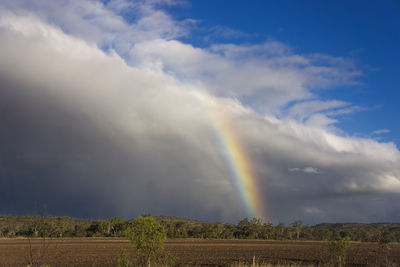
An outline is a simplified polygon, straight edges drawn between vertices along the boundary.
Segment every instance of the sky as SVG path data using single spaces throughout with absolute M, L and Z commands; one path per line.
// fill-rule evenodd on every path
M 210 221 L 236 222 L 245 217 L 259 217 L 272 223 L 302 221 L 308 224 L 328 222 L 400 222 L 400 113 L 398 72 L 400 68 L 400 4 L 396 1 L 247 1 L 205 1 L 169 0 L 52 1 L 0 0 L 0 214 L 27 214 L 42 213 L 83 218 L 135 217 L 141 214 L 166 215 Z

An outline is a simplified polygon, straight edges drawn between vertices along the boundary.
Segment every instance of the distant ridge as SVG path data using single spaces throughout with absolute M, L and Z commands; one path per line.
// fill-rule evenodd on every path
M 353 230 L 357 229 L 361 227 L 370 227 L 377 230 L 386 230 L 393 231 L 400 230 L 400 223 L 379 222 L 375 223 L 358 223 L 353 222 L 349 223 L 323 223 L 317 224 L 312 227 L 327 227 L 332 228 L 336 230 L 344 229 Z

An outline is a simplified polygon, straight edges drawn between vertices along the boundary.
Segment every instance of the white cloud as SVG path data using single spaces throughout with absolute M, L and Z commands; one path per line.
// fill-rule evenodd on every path
M 316 174 L 320 173 L 316 168 L 310 167 L 305 167 L 303 170 L 303 172 L 308 173 L 312 173 Z
M 130 52 L 130 61 L 132 65 L 169 73 L 180 79 L 202 83 L 209 92 L 216 95 L 237 98 L 258 110 L 265 113 L 280 113 L 280 109 L 290 102 L 312 98 L 314 94 L 311 87 L 306 86 L 309 80 L 319 79 L 323 87 L 330 83 L 335 83 L 337 73 L 340 77 L 346 70 L 339 69 L 335 66 L 325 67 L 319 71 L 310 72 L 308 68 L 317 68 L 307 56 L 293 54 L 284 44 L 273 41 L 267 42 L 261 45 L 245 46 L 231 45 L 215 45 L 208 49 L 202 49 L 174 40 L 167 41 L 162 38 L 145 42 L 137 43 Z M 316 104 L 318 101 L 303 104 L 303 106 Z M 349 105 L 343 102 L 337 101 L 337 103 Z M 329 100 L 324 104 L 330 104 Z
M 324 111 L 341 108 L 345 107 L 350 105 L 351 104 L 343 101 L 334 100 L 326 101 L 312 100 L 314 101 L 309 101 L 301 102 L 294 104 L 289 110 L 289 115 L 294 118 L 298 117 L 300 121 L 302 121 L 312 115 L 319 112 Z
M 187 26 L 191 24 L 191 20 L 178 22 L 173 20 L 170 16 L 156 7 L 157 4 L 162 3 L 168 4 L 169 1 L 110 1 L 107 6 L 100 2 L 95 0 L 75 1 L 57 1 L 39 0 L 35 1 L 15 0 L 5 0 L 0 3 L 0 6 L 19 14 L 33 13 L 46 21 L 59 26 L 66 32 L 72 35 L 97 44 L 100 47 L 111 48 L 116 50 L 119 54 L 123 55 L 128 52 L 135 43 L 148 40 L 160 38 L 171 39 L 188 34 Z M 127 22 L 119 12 L 124 12 L 127 7 L 130 15 L 130 19 L 134 20 L 133 24 Z
M 309 173 L 318 174 L 321 172 L 315 168 L 311 167 L 305 167 L 301 169 L 296 167 L 292 168 L 288 168 L 288 170 L 291 172 L 297 172 L 302 171 L 300 172 Z
M 392 132 L 391 131 L 387 129 L 378 129 L 380 130 L 376 130 L 371 133 L 373 135 L 377 135 L 384 134 Z
M 40 0 L 28 3 L 22 0 L 12 1 L 7 0 L 0 4 L 18 13 L 25 12 L 34 13 L 46 21 L 59 26 L 67 33 L 98 45 L 100 48 L 113 49 L 131 65 L 150 70 L 164 72 L 186 81 L 201 83 L 208 92 L 216 95 L 236 98 L 261 112 L 279 114 L 286 105 L 294 101 L 309 99 L 315 97 L 314 89 L 339 84 L 353 84 L 360 74 L 353 66 L 350 60 L 317 54 L 311 55 L 295 54 L 291 48 L 277 41 L 270 41 L 256 45 L 214 44 L 210 48 L 200 49 L 176 40 L 176 38 L 189 34 L 192 18 L 181 21 L 173 20 L 169 15 L 157 7 L 161 4 L 172 5 L 171 1 L 136 1 L 114 0 L 105 5 L 100 2 L 92 0 L 73 2 L 52 1 Z M 335 121 L 326 115 L 323 123 L 331 123 Z M 128 12 L 131 23 L 127 22 L 122 15 Z M 317 123 L 322 123 L 320 118 Z M 312 122 L 316 123 L 315 117 Z
M 232 39 L 241 38 L 248 38 L 252 37 L 252 35 L 248 33 L 243 32 L 233 29 L 232 28 L 220 25 L 216 25 L 218 26 L 211 27 L 209 30 L 213 36 L 214 36 L 218 38 Z
M 149 8 L 131 25 L 115 12 L 128 3 L 123 1 L 113 2 L 112 8 L 95 1 L 66 2 L 62 10 L 59 2 L 45 2 L 4 1 L 0 25 L 0 102 L 3 130 L 0 134 L 2 167 L 7 170 L 6 180 L 0 190 L 5 199 L 3 206 L 14 202 L 20 209 L 40 198 L 65 212 L 81 206 L 76 216 L 92 214 L 99 216 L 123 215 L 132 216 L 147 212 L 217 220 L 235 220 L 246 215 L 237 197 L 213 129 L 214 114 L 222 114 L 232 125 L 232 130 L 245 149 L 261 191 L 268 202 L 269 216 L 277 221 L 286 220 L 309 213 L 318 213 L 321 219 L 335 219 L 341 216 L 317 211 L 329 210 L 336 203 L 345 203 L 348 208 L 372 201 L 360 197 L 400 193 L 400 152 L 393 143 L 381 143 L 370 139 L 341 136 L 326 126 L 333 123 L 332 113 L 353 108 L 352 104 L 338 100 L 319 100 L 313 87 L 337 83 L 336 77 L 346 75 L 339 83 L 352 83 L 358 73 L 346 59 L 320 56 L 297 55 L 282 43 L 270 41 L 260 45 L 223 45 L 202 49 L 171 39 L 186 33 L 174 27 L 179 24 L 153 5 L 140 4 L 141 8 Z M 382 205 L 370 210 L 343 211 L 348 217 L 363 213 L 373 219 Z M 269 112 L 265 116 L 246 105 L 246 101 L 258 104 Z M 282 116 L 282 107 L 296 100 L 288 111 L 289 116 Z M 64 199 L 73 197 L 81 203 L 65 203 Z M 114 50 L 98 49 L 104 45 L 117 46 Z M 383 206 L 397 214 L 398 206 Z M 157 29 L 161 23 L 165 28 Z M 12 197 L 19 197 L 18 203 Z
M 320 214 L 324 212 L 318 208 L 314 207 L 308 207 L 304 209 L 306 213 L 311 214 Z

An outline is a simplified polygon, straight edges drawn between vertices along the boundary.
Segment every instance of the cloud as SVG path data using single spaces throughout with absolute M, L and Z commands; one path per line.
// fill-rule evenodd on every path
M 294 168 L 289 168 L 287 169 L 291 172 L 295 172 L 300 171 L 305 173 L 309 173 L 318 174 L 321 172 L 319 171 L 315 168 L 311 167 L 305 167 L 301 169 L 296 167 Z
M 378 129 L 380 130 L 376 130 L 371 133 L 373 135 L 377 135 L 384 134 L 392 132 L 391 131 L 387 129 Z
M 177 21 L 173 20 L 169 15 L 156 7 L 161 4 L 169 4 L 171 1 L 109 1 L 106 5 L 99 1 L 92 0 L 78 1 L 55 1 L 41 0 L 35 1 L 15 0 L 4 0 L 0 5 L 6 9 L 6 12 L 11 12 L 24 15 L 32 13 L 50 23 L 60 26 L 64 32 L 92 43 L 96 43 L 100 47 L 106 49 L 113 49 L 122 55 L 129 52 L 134 44 L 141 41 L 163 38 L 167 40 L 179 37 L 188 34 L 188 27 L 192 22 L 191 20 Z M 124 18 L 125 12 L 129 13 L 129 19 L 135 23 L 130 23 Z
M 212 94 L 225 97 L 235 98 L 262 113 L 281 113 L 287 104 L 302 100 L 306 100 L 314 97 L 313 87 L 308 85 L 312 79 L 317 87 L 317 80 L 321 81 L 318 85 L 323 87 L 337 83 L 336 75 L 340 76 L 347 75 L 347 71 L 336 66 L 322 67 L 313 64 L 312 59 L 304 55 L 298 55 L 291 52 L 290 48 L 276 41 L 268 41 L 261 45 L 248 45 L 240 46 L 231 44 L 227 45 L 214 45 L 208 49 L 202 49 L 174 40 L 158 39 L 137 43 L 130 52 L 129 61 L 131 65 L 155 71 L 165 72 L 183 80 L 200 83 Z
M 114 0 L 105 4 L 92 0 L 66 3 L 42 0 L 27 3 L 23 0 L 11 1 L 5 0 L 0 5 L 19 14 L 33 13 L 43 19 L 62 28 L 64 32 L 96 45 L 106 51 L 114 50 L 132 66 L 153 71 L 165 72 L 179 79 L 203 84 L 204 89 L 215 95 L 235 98 L 262 113 L 280 113 L 287 104 L 297 101 L 302 101 L 315 97 L 314 90 L 335 85 L 355 84 L 361 73 L 354 67 L 354 63 L 349 59 L 320 54 L 304 55 L 294 53 L 292 48 L 278 41 L 270 40 L 260 44 L 245 45 L 229 44 L 213 44 L 210 48 L 201 49 L 179 41 L 179 37 L 188 36 L 194 19 L 175 20 L 158 7 L 164 5 L 173 5 L 172 1 L 136 1 Z M 212 30 L 236 33 L 234 29 L 229 31 L 221 26 L 215 26 Z
M 340 135 L 319 123 L 309 123 L 312 118 L 332 119 L 326 114 L 352 107 L 350 103 L 337 100 L 320 100 L 309 80 L 318 77 L 320 87 L 337 84 L 336 75 L 346 74 L 348 78 L 338 82 L 352 83 L 358 72 L 344 59 L 298 55 L 282 43 L 270 41 L 260 45 L 217 45 L 203 50 L 175 39 L 186 32 L 173 28 L 180 24 L 148 2 L 139 2 L 138 18 L 130 23 L 116 11 L 127 2 L 113 2 L 113 8 L 96 1 L 68 2 L 61 8 L 59 2 L 45 2 L 3 1 L 0 22 L 0 115 L 3 130 L 0 134 L 0 210 L 9 213 L 30 213 L 38 206 L 46 205 L 48 213 L 81 217 L 135 216 L 142 213 L 164 214 L 211 220 L 235 221 L 247 215 L 237 195 L 215 133 L 215 121 L 222 117 L 229 121 L 251 164 L 254 176 L 267 208 L 268 218 L 274 222 L 302 219 L 306 222 L 352 220 L 363 221 L 400 219 L 398 203 L 400 190 L 400 152 L 393 143 L 384 143 L 369 139 Z M 288 110 L 288 116 L 282 116 L 286 104 L 300 100 Z M 165 29 L 156 28 L 165 20 Z
M 309 214 L 319 214 L 323 213 L 323 211 L 317 208 L 313 207 L 307 207 L 306 209 L 305 207 L 305 212 Z
M 322 127 L 332 125 L 338 121 L 330 117 L 341 114 L 351 113 L 355 108 L 348 103 L 343 101 L 333 100 L 326 101 L 314 100 L 309 100 L 307 101 L 299 102 L 294 104 L 289 108 L 287 112 L 287 116 L 294 119 L 312 126 Z
M 220 25 L 218 25 L 210 28 L 209 30 L 214 37 L 219 38 L 229 39 L 246 38 L 251 38 L 252 36 L 251 34 L 236 30 L 229 27 L 224 26 Z

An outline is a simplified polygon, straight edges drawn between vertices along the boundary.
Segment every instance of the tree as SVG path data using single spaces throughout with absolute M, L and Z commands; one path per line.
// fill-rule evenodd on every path
M 236 237 L 241 238 L 248 238 L 249 236 L 249 231 L 250 223 L 248 219 L 249 218 L 245 218 L 240 221 L 239 222 L 237 225 L 238 233 L 237 231 Z
M 173 238 L 183 238 L 187 237 L 187 226 L 185 222 L 179 221 L 174 223 L 173 224 Z
M 264 223 L 262 227 L 262 236 L 260 236 L 264 239 L 272 239 L 273 237 L 274 230 L 273 225 L 272 223 L 268 222 L 269 223 Z
M 275 239 L 280 240 L 284 239 L 284 235 L 285 227 L 283 223 L 279 223 L 279 224 L 275 226 Z
M 123 236 L 124 233 L 127 227 L 126 221 L 117 217 L 113 218 L 111 218 L 104 222 L 104 228 L 105 235 L 110 236 Z
M 260 238 L 262 231 L 262 223 L 261 219 L 257 218 L 254 218 L 249 222 L 248 233 L 249 238 L 253 238 L 256 239 Z
M 64 233 L 68 230 L 69 224 L 69 220 L 71 219 L 67 216 L 61 216 L 63 217 L 59 217 L 56 219 L 54 228 L 56 236 L 59 237 L 63 237 Z
M 330 228 L 326 226 L 319 226 L 315 228 L 314 233 L 313 235 L 315 239 L 320 240 L 327 240 L 332 239 L 333 235 L 333 230 Z
M 301 232 L 303 225 L 302 221 L 300 220 L 294 222 L 290 225 L 295 229 L 296 235 L 296 239 L 299 240 Z
M 128 238 L 132 244 L 136 249 L 138 264 L 140 266 L 150 266 L 150 265 L 158 262 L 160 257 L 162 257 L 163 247 L 163 243 L 166 239 L 166 234 L 164 229 L 161 224 L 157 223 L 154 218 L 150 216 L 146 217 L 139 216 L 133 223 L 132 227 L 128 229 L 126 234 Z

